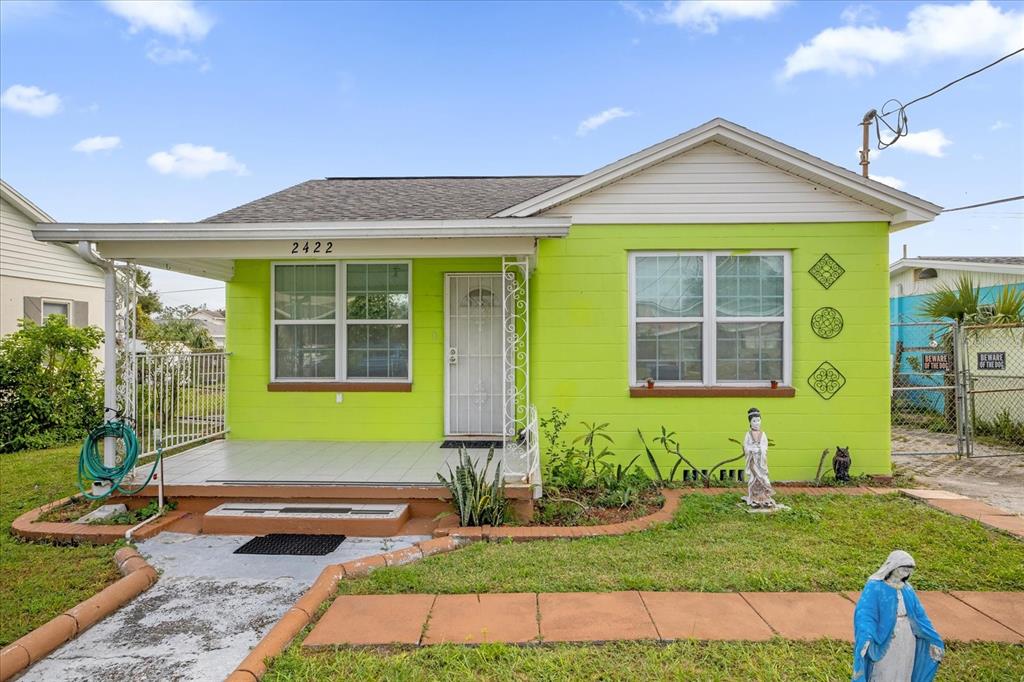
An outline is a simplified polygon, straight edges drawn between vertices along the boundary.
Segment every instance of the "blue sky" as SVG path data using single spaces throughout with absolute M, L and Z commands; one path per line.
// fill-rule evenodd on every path
M 719 115 L 854 170 L 862 114 L 894 97 L 907 102 L 1024 44 L 1024 4 L 991 2 L 779 3 L 313 3 L 173 2 L 169 3 L 0 2 L 0 175 L 59 221 L 187 221 L 199 219 L 304 180 L 331 175 L 462 175 L 584 173 Z M 872 173 L 947 208 L 1024 193 L 1024 59 L 1023 54 L 908 109 L 911 137 L 873 158 Z M 905 242 L 913 255 L 1024 255 L 1024 201 L 947 215 L 892 237 L 893 258 Z M 218 290 L 167 294 L 166 301 L 219 304 L 224 296 Z M 212 286 L 194 278 L 160 274 L 156 282 L 165 291 Z

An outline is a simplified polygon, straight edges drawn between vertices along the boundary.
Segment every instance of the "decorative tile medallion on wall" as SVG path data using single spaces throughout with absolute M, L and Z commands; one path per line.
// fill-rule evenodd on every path
M 837 309 L 825 306 L 820 308 L 813 313 L 811 320 L 811 327 L 815 334 L 821 338 L 826 339 L 830 339 L 836 337 L 842 331 L 844 322 L 841 314 Z
M 823 399 L 828 400 L 832 398 L 846 383 L 846 378 L 836 367 L 827 361 L 823 361 L 807 380 L 809 384 Z
M 845 269 L 826 252 L 807 272 L 827 290 L 845 273 Z

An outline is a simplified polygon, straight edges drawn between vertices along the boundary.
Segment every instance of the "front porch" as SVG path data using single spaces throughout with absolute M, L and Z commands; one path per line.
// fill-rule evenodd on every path
M 458 462 L 459 448 L 441 448 L 443 441 L 417 442 L 260 441 L 219 440 L 198 446 L 166 459 L 164 463 L 164 485 L 169 491 L 187 487 L 206 487 L 208 494 L 230 496 L 229 488 L 242 486 L 276 488 L 294 486 L 396 488 L 442 487 L 436 474 L 449 475 L 449 467 L 454 470 Z M 486 458 L 487 448 L 469 448 L 470 455 L 478 462 Z M 145 476 L 151 465 L 138 467 L 136 475 Z M 495 461 L 501 461 L 502 449 L 495 449 Z

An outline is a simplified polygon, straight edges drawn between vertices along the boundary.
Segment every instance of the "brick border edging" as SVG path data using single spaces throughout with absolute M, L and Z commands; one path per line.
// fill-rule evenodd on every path
M 452 537 L 442 537 L 416 543 L 409 547 L 325 567 L 313 584 L 256 645 L 227 678 L 227 682 L 253 682 L 260 679 L 267 669 L 265 661 L 283 652 L 299 632 L 312 622 L 321 605 L 333 595 L 339 582 L 344 579 L 362 577 L 379 568 L 404 565 L 432 555 L 454 551 L 471 541 Z
M 26 540 L 46 540 L 58 542 L 101 544 L 111 544 L 124 539 L 125 534 L 132 526 L 126 525 L 85 524 L 62 522 L 41 522 L 37 519 L 43 514 L 78 499 L 79 495 L 74 495 L 45 504 L 20 515 L 11 524 L 11 534 Z M 133 538 L 146 539 L 152 537 L 188 514 L 182 511 L 166 511 L 161 518 L 146 525 L 133 534 Z
M 75 638 L 87 629 L 121 607 L 152 586 L 158 579 L 157 571 L 133 548 L 123 547 L 115 553 L 114 560 L 123 577 L 83 602 L 59 615 L 0 650 L 0 682 L 4 682 L 44 657 L 65 643 Z

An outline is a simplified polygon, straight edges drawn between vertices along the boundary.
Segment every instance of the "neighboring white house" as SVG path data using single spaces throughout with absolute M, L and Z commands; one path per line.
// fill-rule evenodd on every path
M 104 274 L 101 269 L 86 262 L 68 245 L 36 241 L 31 233 L 36 223 L 55 222 L 52 218 L 4 181 L 0 179 L 0 336 L 17 331 L 19 320 L 26 318 L 39 323 L 49 314 L 64 314 L 72 326 L 81 327 L 92 325 L 104 328 Z
M 225 310 L 213 310 L 205 308 L 199 308 L 189 317 L 195 320 L 208 331 L 215 343 L 217 349 L 224 349 L 226 335 L 225 333 L 226 319 Z

